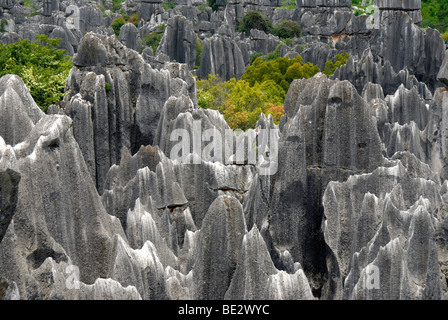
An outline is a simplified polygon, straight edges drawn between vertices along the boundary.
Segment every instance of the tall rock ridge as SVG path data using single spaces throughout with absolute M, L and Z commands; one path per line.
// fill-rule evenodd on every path
M 131 0 L 116 4 L 110 1 L 0 1 L 0 44 L 10 44 L 22 39 L 35 40 L 38 33 L 62 40 L 58 44 L 72 59 L 72 67 L 65 83 L 65 98 L 42 112 L 21 77 L 11 74 L 0 77 L 0 299 L 243 300 L 448 299 L 448 51 L 439 30 L 421 28 L 421 1 L 370 0 L 372 14 L 355 15 L 351 0 L 317 0 L 275 1 L 245 0 L 213 1 L 191 1 Z M 199 108 L 197 81 L 215 73 L 220 80 L 240 79 L 255 55 L 273 53 L 283 57 L 302 56 L 304 63 L 311 62 L 324 71 L 325 63 L 345 51 L 351 57 L 330 76 L 320 72 L 308 79 L 294 79 L 289 87 L 284 102 L 284 114 L 279 122 L 262 113 L 255 127 L 245 131 L 233 130 L 219 111 Z M 238 24 L 246 13 L 258 10 L 276 26 L 287 20 L 297 21 L 303 35 L 290 42 L 257 29 L 239 33 Z

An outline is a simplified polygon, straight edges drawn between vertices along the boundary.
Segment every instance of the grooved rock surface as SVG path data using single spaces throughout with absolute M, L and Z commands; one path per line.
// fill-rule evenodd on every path
M 439 72 L 437 76 L 438 80 L 442 82 L 446 85 L 448 86 L 448 51 L 447 54 L 446 54 Z
M 73 62 L 75 66 L 71 71 L 66 85 L 73 90 L 66 97 L 65 113 L 73 117 L 78 123 L 75 136 L 88 163 L 90 171 L 100 193 L 102 193 L 107 173 L 113 164 L 119 163 L 122 148 L 126 148 L 134 153 L 142 146 L 153 143 L 159 120 L 166 100 L 171 96 L 178 96 L 185 95 L 191 99 L 194 107 L 197 103 L 196 99 L 195 82 L 190 72 L 182 64 L 167 63 L 163 70 L 156 70 L 146 63 L 138 53 L 125 47 L 114 37 L 101 36 L 93 33 L 88 33 L 81 41 L 78 52 L 75 56 Z
M 11 43 L 25 38 L 33 41 L 38 33 L 61 38 L 60 47 L 73 57 L 73 67 L 66 81 L 66 97 L 42 113 L 19 76 L 7 75 L 0 78 L 0 299 L 146 299 L 308 300 L 373 299 L 447 299 L 448 295 L 448 120 L 447 63 L 446 46 L 438 30 L 420 28 L 421 1 L 376 0 L 379 9 L 372 15 L 354 15 L 349 0 L 298 0 L 292 10 L 290 0 L 217 0 L 218 11 L 204 5 L 204 0 L 181 0 L 168 4 L 158 0 L 126 1 L 114 10 L 112 2 L 96 3 L 58 1 L 30 3 L 36 11 L 17 1 L 0 0 L 0 17 L 9 22 L 0 36 L 0 44 Z M 294 79 L 284 100 L 284 114 L 276 124 L 272 115 L 261 114 L 255 127 L 244 132 L 232 130 L 218 111 L 198 108 L 196 81 L 215 73 L 223 80 L 241 78 L 255 52 L 267 54 L 276 49 L 281 57 L 302 55 L 303 61 L 317 64 L 322 71 L 327 61 L 346 51 L 351 57 L 330 78 L 320 73 L 309 79 Z M 250 10 L 260 11 L 276 25 L 286 20 L 298 21 L 304 36 L 288 42 L 254 28 L 248 35 L 237 31 L 237 22 Z M 118 38 L 110 24 L 124 12 L 130 17 L 138 12 L 137 24 L 123 24 Z M 156 54 L 141 40 L 160 33 L 164 23 L 166 28 Z M 199 69 L 195 69 L 197 38 L 204 44 Z
M 193 23 L 183 16 L 178 15 L 173 17 L 168 20 L 165 32 L 157 51 L 166 54 L 170 59 L 181 63 L 185 63 L 190 69 L 194 68 L 196 56 L 196 36 L 193 29 Z
M 198 77 L 201 79 L 208 78 L 208 74 L 217 74 L 222 79 L 226 81 L 233 77 L 240 79 L 245 70 L 245 66 L 243 54 L 235 41 L 228 37 L 220 35 L 216 35 L 212 37 L 204 40 L 203 47 L 203 53 L 202 51 L 200 66 L 198 72 Z

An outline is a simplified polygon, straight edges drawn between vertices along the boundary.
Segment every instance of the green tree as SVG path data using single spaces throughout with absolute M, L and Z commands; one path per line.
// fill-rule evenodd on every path
M 202 41 L 198 38 L 196 38 L 196 53 L 195 64 L 194 69 L 198 69 L 200 65 L 202 52 L 203 50 L 203 45 Z
M 300 78 L 307 78 L 311 77 L 320 71 L 318 67 L 310 63 L 304 64 L 300 55 L 295 58 L 281 57 L 268 61 L 266 61 L 261 57 L 256 58 L 252 64 L 246 70 L 239 82 L 234 78 L 224 82 L 219 81 L 219 77 L 215 75 L 209 75 L 209 79 L 197 81 L 197 94 L 199 107 L 219 110 L 224 116 L 230 127 L 234 129 L 239 128 L 244 130 L 254 127 L 262 113 L 267 114 L 271 113 L 275 122 L 278 123 L 281 117 L 284 113 L 283 103 L 291 82 L 295 79 Z
M 155 54 L 162 38 L 163 38 L 164 32 L 164 31 L 166 27 L 165 23 L 157 26 L 157 30 L 155 30 L 151 32 L 144 35 L 143 39 L 139 43 L 141 46 L 141 51 L 147 46 L 152 48 L 154 54 Z
M 0 45 L 0 77 L 7 74 L 15 74 L 21 77 L 28 88 L 35 101 L 44 112 L 48 106 L 57 102 L 63 98 L 66 79 L 72 66 L 71 58 L 66 55 L 66 51 L 57 48 L 61 39 L 51 39 L 45 35 L 36 35 L 36 42 L 31 42 L 26 39 L 7 45 Z
M 331 75 L 336 71 L 336 69 L 343 65 L 347 63 L 348 58 L 350 57 L 348 53 L 341 53 L 336 55 L 335 60 L 336 61 L 331 60 L 327 61 L 325 65 L 323 73 L 329 77 Z
M 271 21 L 263 16 L 261 12 L 257 11 L 249 11 L 243 16 L 242 21 L 238 24 L 237 31 L 239 32 L 243 32 L 247 35 L 249 35 L 251 29 L 255 29 L 263 31 L 267 33 L 271 32 L 272 25 Z
M 289 20 L 285 20 L 278 24 L 278 25 L 271 28 L 271 32 L 275 35 L 282 39 L 286 39 L 290 38 L 301 37 L 301 29 L 299 25 L 296 21 Z
M 422 0 L 422 19 L 421 26 L 425 28 L 430 27 L 434 29 L 438 29 L 442 34 L 448 30 L 448 1 L 444 0 Z
M 218 4 L 217 6 L 216 0 L 207 0 L 207 2 L 208 6 L 212 8 L 213 11 L 218 11 L 219 9 Z
M 112 21 L 111 25 L 114 30 L 116 36 L 118 37 L 122 26 L 127 23 L 131 23 L 135 25 L 136 26 L 138 26 L 138 16 L 139 15 L 135 14 L 130 17 L 126 14 L 122 16 L 117 18 Z
M 5 19 L 1 19 L 0 22 L 0 33 L 4 33 L 5 31 L 6 26 L 8 25 L 8 21 Z

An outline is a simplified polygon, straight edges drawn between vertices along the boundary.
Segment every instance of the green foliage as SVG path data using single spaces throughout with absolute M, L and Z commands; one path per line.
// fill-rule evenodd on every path
M 119 36 L 120 30 L 123 25 L 127 23 L 132 23 L 136 26 L 138 26 L 138 16 L 139 15 L 135 14 L 130 17 L 126 14 L 122 16 L 117 18 L 112 21 L 111 25 L 117 37 Z
M 120 9 L 124 1 L 125 0 L 112 0 L 112 10 L 113 12 L 117 12 L 118 9 Z
M 297 8 L 296 1 L 297 0 L 291 0 L 290 4 L 286 4 L 286 0 L 282 0 L 282 6 L 278 7 L 275 8 L 282 8 L 290 10 L 295 9 Z
M 105 89 L 106 93 L 110 92 L 112 88 L 111 89 L 111 84 L 107 82 L 105 82 Z
M 283 97 L 285 95 L 289 88 L 290 83 L 295 79 L 302 78 L 309 78 L 320 72 L 320 69 L 316 66 L 309 63 L 303 64 L 301 55 L 296 57 L 297 58 L 291 59 L 288 57 L 281 57 L 271 60 L 265 60 L 259 57 L 254 61 L 252 65 L 248 67 L 242 77 L 242 79 L 248 81 L 252 86 L 256 83 L 262 83 L 267 80 L 271 80 L 284 89 Z
M 326 62 L 323 73 L 329 77 L 331 75 L 336 71 L 336 69 L 343 65 L 347 63 L 348 58 L 350 57 L 348 53 L 339 53 L 341 54 L 337 54 L 334 61 L 331 60 Z
M 216 0 L 207 0 L 207 5 L 212 8 L 213 11 L 218 11 L 219 9 L 218 4 L 217 6 Z
M 295 79 L 300 78 L 307 78 L 311 77 L 320 71 L 318 67 L 309 63 L 303 64 L 300 55 L 291 60 L 289 57 L 280 57 L 274 60 L 266 61 L 259 57 L 255 59 L 251 66 L 248 67 L 240 80 L 236 81 L 234 78 L 225 82 L 220 82 L 218 77 L 210 75 L 208 80 L 201 80 L 197 81 L 198 106 L 202 108 L 208 108 L 219 110 L 224 116 L 230 127 L 234 129 L 239 128 L 244 130 L 254 127 L 259 118 L 261 113 L 271 113 L 276 124 L 280 121 L 280 117 L 284 114 L 283 103 L 291 82 Z
M 446 31 L 442 34 L 442 38 L 444 39 L 447 44 L 448 42 L 448 30 Z
M 5 19 L 1 19 L 0 22 L 0 33 L 4 33 L 5 32 L 5 28 L 8 24 L 8 21 Z
M 196 38 L 196 53 L 195 64 L 194 69 L 198 69 L 200 65 L 202 52 L 203 50 L 203 45 L 202 41 L 198 38 Z
M 301 29 L 299 25 L 296 21 L 289 20 L 285 20 L 276 26 L 272 27 L 271 28 L 271 33 L 279 37 L 279 38 L 286 39 L 290 38 L 301 37 L 302 33 L 301 34 Z
M 60 39 L 51 39 L 44 35 L 36 35 L 36 42 L 31 42 L 27 39 L 23 40 L 7 45 L 0 45 L 0 77 L 6 74 L 15 74 L 21 77 L 28 88 L 35 101 L 44 112 L 48 106 L 57 102 L 63 98 L 66 79 L 72 66 L 70 58 L 65 54 L 65 50 L 57 49 Z
M 174 9 L 176 5 L 174 1 L 170 0 L 171 1 L 164 1 L 162 2 L 162 6 L 165 11 L 167 11 L 171 9 Z
M 242 21 L 238 23 L 237 30 L 239 32 L 244 32 L 248 37 L 251 29 L 255 29 L 263 31 L 267 33 L 271 32 L 272 26 L 271 21 L 263 16 L 261 12 L 257 11 L 249 11 L 243 16 Z
M 162 38 L 164 33 L 163 33 L 166 27 L 165 23 L 157 26 L 157 31 L 153 31 L 149 33 L 145 34 L 141 42 L 143 51 L 143 47 L 147 46 L 151 47 L 154 53 L 155 54 Z
M 250 57 L 250 65 L 252 65 L 252 64 L 258 57 L 262 57 L 264 54 L 261 52 L 255 52 L 251 54 Z
M 205 4 L 201 4 L 197 7 L 200 12 L 204 12 L 206 8 L 208 5 L 204 3 Z
M 424 28 L 430 27 L 434 29 L 438 29 L 442 34 L 448 31 L 448 2 L 445 0 L 422 0 L 422 19 L 421 26 Z
M 299 25 L 296 21 L 288 20 L 284 20 L 279 25 L 273 26 L 271 21 L 263 16 L 261 12 L 257 11 L 249 11 L 244 15 L 242 19 L 238 24 L 237 31 L 244 33 L 249 37 L 251 29 L 255 29 L 263 31 L 266 33 L 270 33 L 277 36 L 282 39 L 286 43 L 292 43 L 292 39 L 296 37 L 302 37 L 301 29 Z M 279 56 L 274 56 L 275 59 Z
M 31 0 L 24 0 L 24 7 L 31 9 L 31 13 L 26 16 L 30 17 L 35 16 L 37 15 L 40 15 L 39 11 L 36 10 L 36 2 L 34 2 Z
M 374 13 L 372 10 L 367 10 L 373 3 L 373 1 L 372 0 L 368 1 L 367 0 L 365 5 L 362 4 L 363 1 L 361 0 L 352 0 L 352 11 L 354 12 L 355 16 L 359 16 L 364 14 L 371 15 Z
M 246 81 L 242 80 L 237 81 L 233 78 L 225 82 L 220 82 L 216 75 L 209 75 L 208 80 L 201 80 L 197 81 L 198 95 L 198 105 L 202 108 L 209 108 L 219 110 L 224 116 L 227 122 L 231 128 L 246 130 L 254 127 L 259 118 L 261 113 L 272 113 L 277 124 L 283 112 L 283 89 L 277 85 L 272 81 L 267 81 L 261 84 L 257 83 L 252 86 Z
M 269 61 L 274 60 L 280 57 L 280 48 L 282 45 L 282 43 L 279 43 L 276 47 L 274 51 L 271 52 L 264 56 L 264 61 L 268 62 Z

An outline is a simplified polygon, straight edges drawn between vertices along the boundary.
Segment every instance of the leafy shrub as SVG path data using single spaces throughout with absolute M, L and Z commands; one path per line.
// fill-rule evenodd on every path
M 127 23 L 133 23 L 136 27 L 138 24 L 138 16 L 139 15 L 135 14 L 130 17 L 126 15 L 124 15 L 113 20 L 111 24 L 112 28 L 113 28 L 115 33 L 118 38 L 120 31 L 120 30 L 123 25 Z
M 264 54 L 261 52 L 255 52 L 251 54 L 250 57 L 250 65 L 252 65 L 252 64 L 258 57 L 262 57 Z
M 217 6 L 216 0 L 207 0 L 207 5 L 212 8 L 213 11 L 218 11 L 219 9 L 218 4 Z
M 142 40 L 142 47 L 147 46 L 151 47 L 154 53 L 155 54 L 162 38 L 163 38 L 163 32 L 166 27 L 166 25 L 162 24 L 157 27 L 158 31 L 153 31 L 149 33 L 145 34 L 145 35 Z
M 447 44 L 448 42 L 448 30 L 442 34 L 442 38 L 444 39 Z
M 271 33 L 283 39 L 298 37 L 301 37 L 301 29 L 299 25 L 296 21 L 288 20 L 284 20 L 278 25 L 271 28 L 272 29 Z
M 200 65 L 202 52 L 203 50 L 203 46 L 202 41 L 198 38 L 196 38 L 196 53 L 195 64 L 194 69 L 198 69 Z
M 272 26 L 271 21 L 263 16 L 261 12 L 257 11 L 249 11 L 243 16 L 242 21 L 238 23 L 237 32 L 243 32 L 247 35 L 249 35 L 251 29 L 255 29 L 263 31 L 267 33 L 271 32 Z
M 8 24 L 8 21 L 5 19 L 1 19 L 0 22 L 0 33 L 1 33 L 5 32 L 5 28 Z
M 422 0 L 422 10 L 421 8 L 422 15 L 422 19 L 421 26 L 425 28 L 430 27 L 434 29 L 438 29 L 442 34 L 446 31 L 448 31 L 448 1 L 444 0 Z
M 122 4 L 125 1 L 123 0 L 112 0 L 112 10 L 113 12 L 117 12 L 117 10 L 121 8 Z
M 274 51 L 271 52 L 264 56 L 263 60 L 267 62 L 280 58 L 280 48 L 282 45 L 282 43 L 279 43 L 276 47 Z
M 111 89 L 111 84 L 107 82 L 105 82 L 105 89 L 106 93 L 110 92 L 112 88 Z
M 60 39 L 51 39 L 44 35 L 36 35 L 36 42 L 31 42 L 26 39 L 7 45 L 0 45 L 0 77 L 6 74 L 15 74 L 21 77 L 28 88 L 35 101 L 44 112 L 48 106 L 57 102 L 63 98 L 66 79 L 72 66 L 71 60 L 66 54 L 65 50 L 57 49 Z
M 347 63 L 348 58 L 350 57 L 348 53 L 339 53 L 341 54 L 337 54 L 334 61 L 331 60 L 326 62 L 325 65 L 323 72 L 323 73 L 328 76 L 333 75 L 337 68 Z
M 295 0 L 291 0 L 291 1 L 289 5 L 287 5 L 285 0 L 282 0 L 282 6 L 276 8 L 282 8 L 291 10 L 292 9 L 296 9 L 297 7 L 296 2 Z
M 320 71 L 318 67 L 309 63 L 303 64 L 300 56 L 293 59 L 286 57 L 282 57 L 269 61 L 265 61 L 262 57 L 257 57 L 254 61 L 252 65 L 248 67 L 240 80 L 237 82 L 234 78 L 225 82 L 220 82 L 218 77 L 210 75 L 208 80 L 201 80 L 197 81 L 197 87 L 198 105 L 202 108 L 208 108 L 219 110 L 224 116 L 230 127 L 234 129 L 239 128 L 245 130 L 249 128 L 253 128 L 259 119 L 261 113 L 267 114 L 271 113 L 276 124 L 280 121 L 280 117 L 284 114 L 283 103 L 290 84 L 295 78 L 308 78 Z
M 174 9 L 176 5 L 177 4 L 173 1 L 171 0 L 169 1 L 164 1 L 162 2 L 162 6 L 165 11 L 167 11 L 171 9 Z
M 289 57 L 280 57 L 269 61 L 259 57 L 255 60 L 251 66 L 248 66 L 245 72 L 242 76 L 242 79 L 247 81 L 253 86 L 256 82 L 261 83 L 268 80 L 273 80 L 278 85 L 284 89 L 284 96 L 289 88 L 290 83 L 295 79 L 302 78 L 309 78 L 320 72 L 320 69 L 316 66 L 309 63 L 303 64 L 301 56 L 300 55 L 291 60 Z

